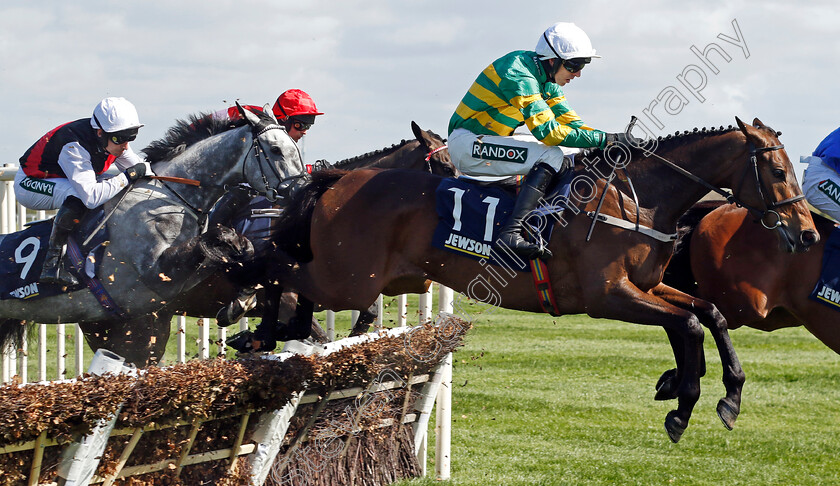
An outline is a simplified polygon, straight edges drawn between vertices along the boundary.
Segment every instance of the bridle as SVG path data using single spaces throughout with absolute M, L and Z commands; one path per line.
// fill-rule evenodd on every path
M 301 174 L 284 178 L 273 164 L 261 140 L 260 136 L 268 131 L 277 129 L 285 131 L 285 128 L 277 124 L 269 124 L 256 131 L 256 127 L 252 127 L 253 138 L 251 146 L 245 154 L 242 163 L 242 179 L 247 181 L 246 172 L 246 163 L 252 151 L 257 161 L 265 192 L 261 192 L 249 186 L 237 185 L 231 186 L 227 184 L 219 185 L 201 183 L 203 187 L 221 188 L 225 193 L 233 190 L 246 191 L 252 198 L 261 195 L 271 202 L 276 202 L 279 196 L 289 197 L 295 188 L 306 182 L 309 176 L 305 171 L 299 149 L 297 148 L 299 161 L 301 168 Z M 186 207 L 199 217 L 206 217 L 205 211 L 196 207 L 190 203 L 170 185 L 162 181 L 160 182 Z M 266 176 L 265 165 L 280 182 L 277 188 L 271 187 Z
M 781 217 L 776 209 L 782 206 L 795 203 L 806 198 L 803 194 L 775 202 L 768 197 L 764 188 L 764 183 L 757 166 L 757 156 L 762 153 L 772 151 L 780 150 L 784 148 L 783 144 L 766 147 L 757 148 L 750 141 L 748 154 L 749 162 L 746 166 L 737 189 L 739 193 L 747 177 L 748 172 L 752 173 L 756 188 L 765 206 L 763 210 L 748 204 L 735 195 L 735 190 L 731 193 L 709 183 L 665 158 L 653 152 L 645 152 L 658 159 L 677 172 L 693 181 L 722 196 L 729 202 L 745 208 L 757 216 L 765 228 L 771 230 L 779 228 L 782 224 Z M 775 223 L 770 225 L 764 220 L 770 214 L 775 216 Z
M 425 157 L 426 170 L 430 173 L 434 173 L 432 168 L 431 161 L 432 156 L 439 152 L 447 149 L 449 145 L 445 144 L 429 151 Z
M 260 174 L 265 190 L 264 196 L 271 202 L 277 201 L 278 195 L 287 197 L 290 196 L 296 186 L 300 185 L 300 180 L 309 176 L 304 166 L 300 152 L 299 147 L 296 146 L 301 172 L 297 175 L 287 177 L 283 177 L 272 162 L 259 137 L 270 130 L 281 130 L 285 131 L 285 128 L 277 124 L 269 124 L 264 127 L 254 134 L 252 146 L 245 155 L 242 168 L 243 174 L 243 179 L 247 179 L 245 175 L 246 166 L 245 162 L 252 150 L 257 161 Z M 263 166 L 267 166 L 273 174 L 280 182 L 277 188 L 271 187 L 266 176 L 266 171 Z

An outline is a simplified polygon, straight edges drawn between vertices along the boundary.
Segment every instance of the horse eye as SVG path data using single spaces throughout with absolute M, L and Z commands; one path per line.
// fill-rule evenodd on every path
M 785 180 L 785 171 L 777 168 L 778 169 L 773 169 L 772 172 L 773 176 L 781 180 Z
M 270 149 L 273 154 L 280 155 L 282 152 L 281 148 L 278 146 L 272 146 L 271 149 Z

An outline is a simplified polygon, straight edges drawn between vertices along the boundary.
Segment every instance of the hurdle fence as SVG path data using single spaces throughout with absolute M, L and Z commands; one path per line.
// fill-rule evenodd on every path
M 94 355 L 86 358 L 84 337 L 78 324 L 35 324 L 36 336 L 25 339 L 21 349 L 2 349 L 2 374 L 0 382 L 7 383 L 15 377 L 20 383 L 58 381 L 85 373 Z M 423 475 L 427 475 L 427 435 L 425 431 L 432 408 L 437 403 L 435 473 L 438 479 L 445 480 L 451 477 L 451 397 L 452 359 L 450 354 L 442 360 L 431 375 L 409 384 L 414 385 L 429 380 L 435 382 L 434 393 L 423 402 L 428 411 L 407 418 L 415 421 L 415 450 Z M 224 328 L 217 328 L 215 335 L 211 337 L 211 319 L 201 318 L 196 320 L 195 332 L 191 332 L 188 317 L 176 316 L 177 331 L 173 336 L 177 344 L 177 363 L 189 362 L 188 343 L 192 339 L 196 344 L 195 358 L 207 360 L 213 356 L 226 356 L 225 341 L 228 331 Z M 51 217 L 55 211 L 38 211 L 28 210 L 16 202 L 13 189 L 13 179 L 18 166 L 7 164 L 0 168 L 0 232 L 5 235 L 22 229 L 26 224 Z M 417 319 L 409 315 L 408 295 L 397 296 L 391 309 L 395 326 L 405 332 L 413 323 L 428 324 L 434 320 L 433 304 L 434 286 L 418 297 Z M 452 290 L 436 284 L 439 295 L 439 312 L 451 314 L 453 302 Z M 326 310 L 324 326 L 330 342 L 336 339 L 336 313 Z M 233 454 L 233 449 L 199 457 L 185 456 L 176 461 L 180 467 L 223 454 Z M 385 317 L 384 300 L 381 295 L 377 301 L 378 314 L 374 327 L 378 332 L 385 327 L 383 323 Z M 163 461 L 156 465 L 121 472 L 122 476 L 147 473 L 150 467 L 171 467 L 172 461 Z M 31 443 L 33 451 L 45 447 L 48 443 L 46 439 Z M 30 373 L 30 360 L 37 358 L 37 370 L 32 377 Z M 235 455 L 252 453 L 254 449 L 243 445 Z M 298 405 L 314 401 L 312 396 L 301 395 Z M 239 330 L 248 329 L 249 319 L 243 318 L 239 323 Z M 352 390 L 335 391 L 337 397 L 348 397 Z M 16 446 L 0 448 L 0 453 L 18 450 Z M 132 434 L 132 442 L 142 431 L 120 432 Z M 358 317 L 358 311 L 350 311 L 352 322 Z M 29 349 L 29 341 L 38 343 L 35 350 Z M 55 334 L 54 340 L 47 339 L 52 328 Z M 49 373 L 51 360 L 54 367 L 54 374 Z M 67 363 L 67 355 L 72 355 L 72 364 Z M 425 387 L 423 393 L 429 394 L 432 389 Z M 98 480 L 109 485 L 107 477 Z M 72 348 L 67 350 L 68 342 Z

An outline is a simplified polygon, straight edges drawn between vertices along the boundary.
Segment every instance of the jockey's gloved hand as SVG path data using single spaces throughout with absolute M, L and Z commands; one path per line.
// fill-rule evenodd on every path
M 608 146 L 619 143 L 619 144 L 623 144 L 629 147 L 637 147 L 642 146 L 643 140 L 636 137 L 632 135 L 624 133 L 606 133 L 606 146 Z
M 143 177 L 147 174 L 147 163 L 139 163 L 125 170 L 124 173 L 130 183 L 132 183 Z

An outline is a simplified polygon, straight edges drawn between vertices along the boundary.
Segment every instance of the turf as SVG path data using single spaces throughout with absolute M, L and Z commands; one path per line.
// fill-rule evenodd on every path
M 761 485 L 840 484 L 840 459 L 837 452 L 840 429 L 840 358 L 801 328 L 765 333 L 744 328 L 730 333 L 747 376 L 741 414 L 733 431 L 727 431 L 716 416 L 715 405 L 724 394 L 719 358 L 708 333 L 705 345 L 708 371 L 701 383 L 704 390 L 685 435 L 677 445 L 670 442 L 663 427 L 664 417 L 676 403 L 653 401 L 654 385 L 660 374 L 674 364 L 664 331 L 658 328 L 573 316 L 558 318 L 500 310 L 478 321 L 455 358 L 453 386 L 452 485 L 658 484 L 669 485 Z M 434 434 L 430 438 L 428 470 L 433 477 L 398 483 L 403 486 L 439 484 L 434 478 Z

